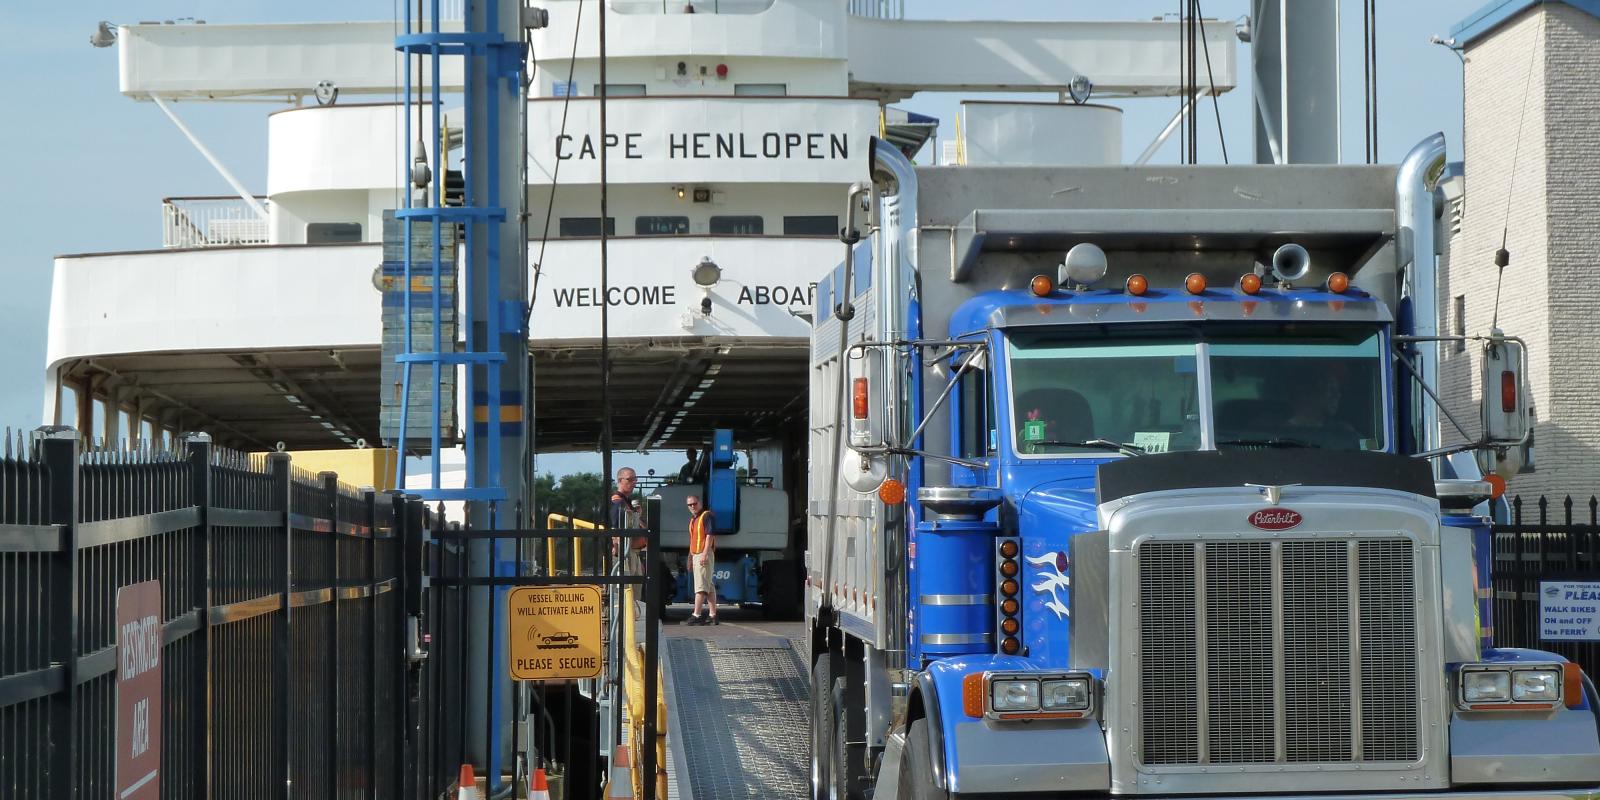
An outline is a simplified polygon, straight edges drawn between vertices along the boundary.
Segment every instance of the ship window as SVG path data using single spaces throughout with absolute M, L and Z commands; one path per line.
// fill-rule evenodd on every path
M 577 217 L 575 218 L 561 218 L 559 224 L 559 236 L 564 237 L 598 237 L 601 233 L 599 217 Z M 607 217 L 605 225 L 605 232 L 608 236 L 615 235 L 615 218 Z
M 326 244 L 362 242 L 362 227 L 361 223 L 338 222 L 328 223 L 310 223 L 306 225 L 306 243 L 311 244 Z
M 687 216 L 641 216 L 636 218 L 635 229 L 635 234 L 642 236 L 677 235 L 687 234 L 689 230 L 689 222 Z
M 735 85 L 733 93 L 737 96 L 786 96 L 787 92 L 786 84 L 778 83 L 744 83 Z
M 836 215 L 805 215 L 801 216 L 784 216 L 784 236 L 837 236 L 839 232 L 839 221 Z
M 764 219 L 760 216 L 711 216 L 710 221 L 710 232 L 714 234 L 735 235 L 762 235 L 764 231 Z
M 617 97 L 642 97 L 646 95 L 646 86 L 642 84 L 606 84 L 608 98 Z M 594 84 L 594 96 L 600 96 L 600 84 Z

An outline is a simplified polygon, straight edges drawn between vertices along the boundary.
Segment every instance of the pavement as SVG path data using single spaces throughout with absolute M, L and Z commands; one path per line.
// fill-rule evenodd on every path
M 682 800 L 799 800 L 807 796 L 809 780 L 809 681 L 803 653 L 804 631 L 802 622 L 773 622 L 762 619 L 760 611 L 721 606 L 718 626 L 686 626 L 679 624 L 690 612 L 689 605 L 674 605 L 668 608 L 662 651 L 668 662 L 673 736 L 668 737 L 675 795 Z

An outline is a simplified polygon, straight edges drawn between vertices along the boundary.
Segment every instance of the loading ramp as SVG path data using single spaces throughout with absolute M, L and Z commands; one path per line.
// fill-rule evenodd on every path
M 684 616 L 681 607 L 673 609 L 665 631 L 663 661 L 669 706 L 668 768 L 673 772 L 675 797 L 685 800 L 801 800 L 809 796 L 809 738 L 801 733 L 809 729 L 809 680 L 802 649 L 804 645 L 802 624 L 763 622 L 756 613 L 723 607 L 720 626 L 688 627 L 675 624 Z

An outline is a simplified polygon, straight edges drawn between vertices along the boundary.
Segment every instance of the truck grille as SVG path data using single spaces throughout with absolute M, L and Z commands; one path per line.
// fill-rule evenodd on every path
M 1330 541 L 1148 542 L 1138 547 L 1141 763 L 1151 765 L 1413 762 L 1420 756 L 1413 546 L 1408 539 L 1388 538 Z

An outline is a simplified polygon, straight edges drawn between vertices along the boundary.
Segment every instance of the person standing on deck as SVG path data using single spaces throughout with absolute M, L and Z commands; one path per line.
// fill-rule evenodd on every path
M 703 508 L 699 495 L 689 495 L 685 502 L 690 517 L 689 530 L 689 557 L 695 595 L 693 612 L 684 625 L 717 625 L 717 597 L 713 574 L 715 546 L 713 531 L 713 516 L 711 511 Z M 702 614 L 702 603 L 708 608 Z

